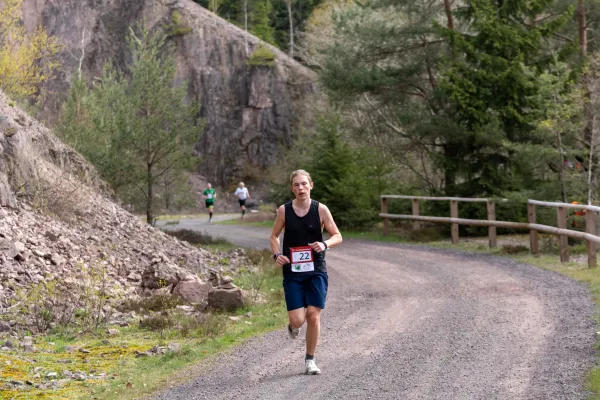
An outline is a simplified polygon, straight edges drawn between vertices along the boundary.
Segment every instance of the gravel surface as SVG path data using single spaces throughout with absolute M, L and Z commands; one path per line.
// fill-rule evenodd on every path
M 588 395 L 584 388 L 585 375 L 596 361 L 594 307 L 590 294 L 584 286 L 559 274 L 498 257 L 413 246 L 346 240 L 340 248 L 330 251 L 327 256 L 330 280 L 328 302 L 322 318 L 322 334 L 316 361 L 323 372 L 318 376 L 304 376 L 304 327 L 298 340 L 291 340 L 283 329 L 252 340 L 228 354 L 218 356 L 196 368 L 195 377 L 186 385 L 166 389 L 157 399 L 523 399 L 583 399 Z M 194 226 L 188 223 L 187 228 L 201 229 L 243 245 L 266 248 L 269 230 L 229 225 Z

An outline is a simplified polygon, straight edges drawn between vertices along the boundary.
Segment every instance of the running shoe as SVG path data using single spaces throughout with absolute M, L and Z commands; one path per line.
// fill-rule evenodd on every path
M 290 337 L 290 338 L 295 339 L 298 337 L 300 329 L 298 328 L 294 328 L 290 325 L 292 324 L 288 324 L 288 333 Z
M 321 370 L 317 367 L 314 359 L 310 360 L 305 360 L 306 370 L 306 374 L 309 375 L 316 375 L 321 373 Z

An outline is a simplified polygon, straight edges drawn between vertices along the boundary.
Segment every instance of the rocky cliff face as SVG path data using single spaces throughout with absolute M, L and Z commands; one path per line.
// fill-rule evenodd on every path
M 43 191 L 51 187 L 55 181 L 64 177 L 75 177 L 83 184 L 87 184 L 98 189 L 102 186 L 102 182 L 98 178 L 93 168 L 77 153 L 67 146 L 63 145 L 48 129 L 15 106 L 0 91 L 0 206 L 15 207 L 17 203 L 16 194 L 31 202 L 40 197 Z
M 272 67 L 247 65 L 245 43 L 247 38 L 250 53 L 259 44 L 259 40 L 189 0 L 23 0 L 25 26 L 31 30 L 42 24 L 50 34 L 58 36 L 67 48 L 59 55 L 63 66 L 56 79 L 47 84 L 47 89 L 54 94 L 44 105 L 40 118 L 50 122 L 56 118 L 60 104 L 79 65 L 79 58 L 84 53 L 83 70 L 87 79 L 99 75 L 104 64 L 110 60 L 123 68 L 129 58 L 125 39 L 129 27 L 144 21 L 150 29 L 170 23 L 173 12 L 179 12 L 182 24 L 192 28 L 191 32 L 171 38 L 176 42 L 178 67 L 178 81 L 189 83 L 189 100 L 200 100 L 206 124 L 204 132 L 199 132 L 195 150 L 203 159 L 199 172 L 218 184 L 230 184 L 232 179 L 258 177 L 261 171 L 275 162 L 279 146 L 289 144 L 294 127 L 299 123 L 300 117 L 295 111 L 299 103 L 316 90 L 314 75 L 307 69 L 274 48 L 277 60 Z

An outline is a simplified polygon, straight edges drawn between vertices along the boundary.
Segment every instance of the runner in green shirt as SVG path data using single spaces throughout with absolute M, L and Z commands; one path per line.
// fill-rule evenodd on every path
M 212 187 L 210 183 L 207 184 L 207 189 L 203 191 L 203 196 L 205 199 L 205 203 L 206 207 L 209 211 L 209 223 L 211 222 L 213 214 L 214 205 L 214 201 L 216 197 L 216 192 Z

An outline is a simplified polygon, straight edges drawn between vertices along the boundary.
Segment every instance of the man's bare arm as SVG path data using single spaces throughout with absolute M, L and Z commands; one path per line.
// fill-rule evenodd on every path
M 330 237 L 327 241 L 309 243 L 312 249 L 318 253 L 320 253 L 326 250 L 326 248 L 332 248 L 342 243 L 342 238 L 341 234 L 338 229 L 328 208 L 324 204 L 319 204 L 319 214 L 322 218 L 322 221 L 325 228 L 330 235 Z
M 277 216 L 271 233 L 270 240 L 270 244 L 273 254 L 276 254 L 280 253 L 280 242 L 279 237 L 285 226 L 285 210 L 284 206 L 280 206 L 277 211 Z M 287 256 L 280 255 L 276 260 L 278 265 L 281 266 L 285 264 L 290 262 Z
M 325 241 L 328 247 L 328 248 L 332 248 L 342 243 L 342 236 L 335 222 L 329 209 L 324 205 L 320 203 L 320 210 L 322 210 L 323 220 L 324 226 L 327 231 L 330 235 L 329 239 Z

